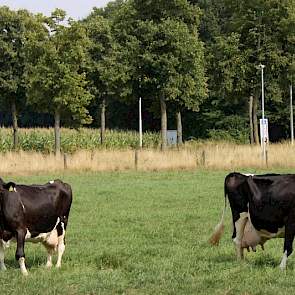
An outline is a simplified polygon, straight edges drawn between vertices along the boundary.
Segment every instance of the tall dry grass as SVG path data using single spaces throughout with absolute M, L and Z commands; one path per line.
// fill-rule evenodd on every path
M 288 143 L 271 144 L 267 146 L 267 164 L 263 159 L 262 154 L 262 150 L 260 146 L 246 145 L 239 145 L 222 143 L 220 144 L 206 144 L 198 146 L 198 163 L 210 169 L 218 169 L 237 170 L 243 168 L 251 168 L 260 169 L 269 168 L 267 169 L 276 168 L 295 168 L 295 147 Z
M 263 169 L 267 167 L 269 170 L 273 168 L 295 168 L 295 146 L 288 144 L 272 144 L 268 146 L 268 161 L 267 166 L 262 160 L 260 146 L 238 145 L 223 143 L 202 143 L 204 144 L 192 145 L 188 144 L 179 150 L 175 149 L 171 149 L 164 152 L 154 149 L 150 149 L 138 151 L 136 163 L 136 152 L 130 149 L 126 150 L 111 150 L 79 151 L 73 154 L 66 156 L 66 163 L 63 155 L 57 158 L 52 154 L 45 154 L 34 152 L 9 152 L 0 154 L 0 174 L 30 174 L 38 172 L 51 172 L 64 170 L 65 168 L 70 171 L 120 171 L 136 169 L 143 171 L 178 170 L 184 169 L 191 170 L 200 168 L 211 169 L 236 170 L 247 168 Z
M 136 165 L 135 160 L 135 150 L 124 150 L 110 151 L 112 150 L 80 151 L 70 155 L 66 155 L 66 160 L 62 154 L 60 157 L 55 157 L 54 154 L 43 154 L 35 152 L 8 152 L 4 154 L 0 154 L 0 174 L 27 174 L 38 172 L 59 171 L 65 169 L 73 171 L 121 171 L 135 169 L 146 171 L 166 170 L 175 169 L 192 169 L 196 167 L 196 158 L 194 153 L 185 149 L 180 151 L 170 150 L 163 152 L 155 150 L 146 150 L 138 151 L 138 160 Z

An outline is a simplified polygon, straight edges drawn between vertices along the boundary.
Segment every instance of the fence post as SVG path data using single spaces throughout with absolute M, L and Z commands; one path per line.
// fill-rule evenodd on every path
M 64 169 L 67 169 L 68 165 L 67 160 L 67 155 L 68 154 L 64 153 Z
M 135 170 L 138 170 L 138 149 L 136 149 L 135 152 Z
M 205 167 L 206 161 L 206 154 L 204 149 L 202 152 L 201 162 L 203 167 Z

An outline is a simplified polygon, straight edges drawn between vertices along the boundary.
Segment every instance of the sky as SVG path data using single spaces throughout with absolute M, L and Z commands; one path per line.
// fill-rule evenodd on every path
M 48 16 L 49 16 L 52 11 L 56 8 L 60 8 L 66 11 L 68 16 L 73 18 L 77 20 L 85 17 L 90 14 L 93 7 L 104 7 L 111 0 L 81 0 L 83 1 L 75 0 L 0 0 L 0 6 L 7 6 L 14 10 L 22 9 L 26 9 L 34 13 L 40 12 Z

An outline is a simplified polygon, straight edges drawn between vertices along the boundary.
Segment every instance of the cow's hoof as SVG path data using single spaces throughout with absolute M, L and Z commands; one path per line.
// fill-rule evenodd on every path
M 25 270 L 26 271 L 22 271 L 22 275 L 26 277 L 28 276 L 28 272 Z
M 3 265 L 0 267 L 0 271 L 6 271 L 7 269 L 5 265 Z

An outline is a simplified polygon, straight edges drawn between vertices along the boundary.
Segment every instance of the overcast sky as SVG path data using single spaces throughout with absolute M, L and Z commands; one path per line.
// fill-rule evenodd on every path
M 91 11 L 93 7 L 103 7 L 111 0 L 81 0 L 83 1 L 75 0 L 0 0 L 0 6 L 5 5 L 15 10 L 19 9 L 24 8 L 34 13 L 39 12 L 49 16 L 51 12 L 56 8 L 60 8 L 66 11 L 67 15 L 75 19 L 81 19 L 87 16 Z

